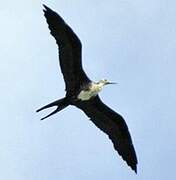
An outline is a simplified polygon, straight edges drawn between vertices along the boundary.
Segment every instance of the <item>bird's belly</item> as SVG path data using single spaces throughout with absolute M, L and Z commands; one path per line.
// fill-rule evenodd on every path
M 89 91 L 83 90 L 78 94 L 77 98 L 83 101 L 89 100 L 90 98 L 97 95 L 99 91 Z

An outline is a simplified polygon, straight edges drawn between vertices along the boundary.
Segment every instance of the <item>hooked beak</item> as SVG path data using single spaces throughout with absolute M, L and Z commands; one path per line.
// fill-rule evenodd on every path
M 113 82 L 108 82 L 105 84 L 117 84 L 119 83 Z

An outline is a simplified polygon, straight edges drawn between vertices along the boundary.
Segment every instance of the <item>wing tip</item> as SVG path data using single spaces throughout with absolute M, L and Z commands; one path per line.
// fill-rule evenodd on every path
M 59 14 L 48 7 L 47 5 L 43 4 L 43 9 L 44 15 L 49 25 L 51 22 L 51 21 L 53 22 L 57 21 L 56 22 L 58 21 L 60 23 L 65 23 L 63 19 Z
M 130 161 L 127 160 L 122 157 L 125 162 L 126 160 L 127 165 L 137 174 L 137 166 L 138 162 L 136 156 L 134 157 L 136 158 Z
M 44 15 L 46 15 L 46 13 L 49 8 L 44 4 L 43 5 L 44 10 L 43 8 Z
M 136 175 L 137 173 L 137 164 L 136 164 L 132 166 L 131 165 L 131 169 L 135 172 Z
M 47 5 L 43 4 L 42 4 L 44 8 L 44 10 L 50 9 Z
M 54 13 L 54 11 L 47 6 L 48 5 L 43 4 L 43 9 L 44 7 L 43 11 L 46 15 L 47 12 L 51 13 Z

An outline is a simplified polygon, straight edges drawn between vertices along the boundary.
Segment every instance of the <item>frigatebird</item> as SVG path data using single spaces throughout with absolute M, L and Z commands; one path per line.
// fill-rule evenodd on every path
M 131 168 L 133 170 L 137 173 L 137 159 L 135 151 L 129 131 L 126 123 L 123 117 L 111 109 L 103 103 L 98 95 L 98 93 L 102 90 L 103 86 L 114 83 L 109 82 L 105 79 L 103 79 L 98 82 L 94 82 L 90 80 L 84 71 L 82 65 L 82 57 L 81 55 L 82 51 L 82 47 L 81 42 L 77 36 L 69 26 L 62 18 L 61 16 L 51 9 L 44 4 L 44 15 L 48 24 L 49 29 L 51 34 L 55 39 L 59 49 L 59 60 L 61 69 L 65 83 L 66 89 L 66 94 L 64 98 L 55 101 L 37 110 L 37 112 L 41 111 L 41 110 L 55 106 L 57 107 L 53 112 L 46 116 L 41 119 L 42 120 L 60 111 L 70 105 L 75 106 L 83 111 L 90 119 L 96 126 L 109 136 L 113 144 L 115 149 Z

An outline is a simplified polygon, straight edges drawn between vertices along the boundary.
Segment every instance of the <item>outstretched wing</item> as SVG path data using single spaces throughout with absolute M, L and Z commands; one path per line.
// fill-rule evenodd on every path
M 81 101 L 76 104 L 77 107 L 83 110 L 88 117 L 90 117 L 91 121 L 99 128 L 105 133 L 107 134 L 112 141 L 115 149 L 122 157 L 133 170 L 137 173 L 137 159 L 134 147 L 132 143 L 132 140 L 127 126 L 123 117 L 118 114 L 108 107 L 103 103 L 102 102 L 98 96 L 96 96 L 96 97 L 88 101 Z
M 66 86 L 66 90 L 68 94 L 72 94 L 75 90 L 79 88 L 80 85 L 90 81 L 89 79 L 83 70 L 82 66 L 81 57 L 81 47 L 82 49 L 81 43 L 79 39 L 73 31 L 64 21 L 58 14 L 46 6 L 44 4 L 44 15 L 48 24 L 51 34 L 55 39 L 59 47 L 59 57 L 61 70 L 65 81 Z

